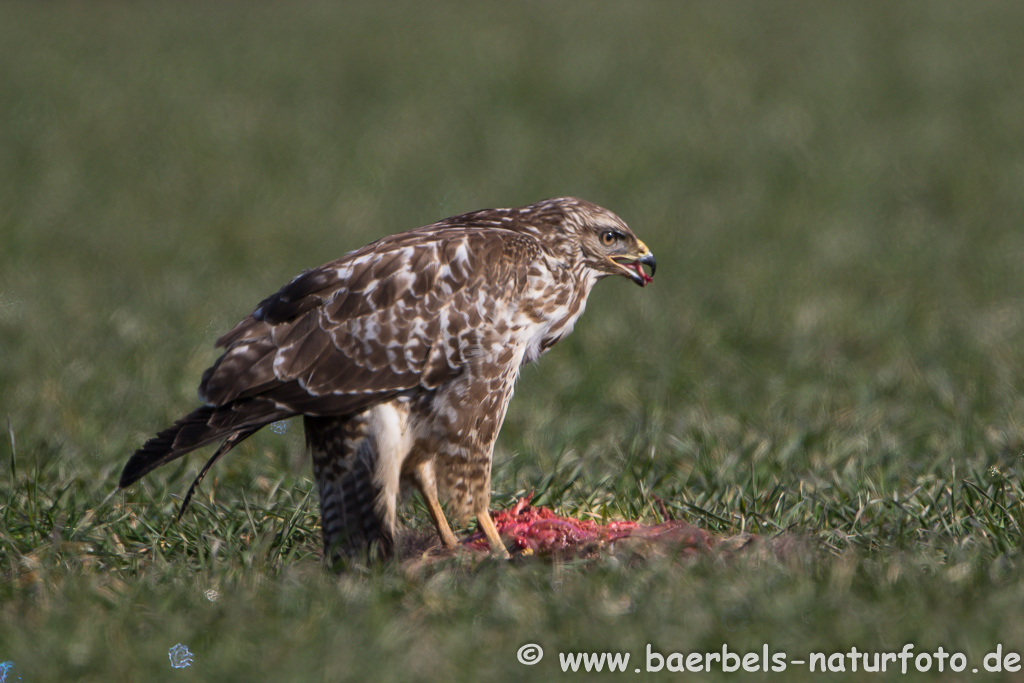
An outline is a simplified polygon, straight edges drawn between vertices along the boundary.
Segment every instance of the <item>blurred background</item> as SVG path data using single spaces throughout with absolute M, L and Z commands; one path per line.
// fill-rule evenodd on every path
M 656 285 L 642 292 L 620 281 L 601 283 L 575 334 L 525 374 L 499 446 L 507 453 L 593 447 L 625 415 L 685 441 L 687 429 L 710 415 L 738 420 L 776 440 L 794 429 L 809 434 L 871 402 L 866 439 L 887 435 L 900 444 L 966 429 L 977 415 L 1004 440 L 1020 444 L 1024 233 L 1024 47 L 1017 38 L 1024 11 L 1014 3 L 868 3 L 850 7 L 728 2 L 682 6 L 653 3 L 432 5 L 107 4 L 10 4 L 0 12 L 0 387 L 3 409 L 21 439 L 48 444 L 82 467 L 118 462 L 148 434 L 193 405 L 200 372 L 215 358 L 212 341 L 292 276 L 382 236 L 466 211 L 573 193 L 617 211 L 652 248 L 660 264 Z M 930 417 L 886 410 L 888 401 L 942 405 Z
M 621 279 L 599 284 L 574 334 L 523 373 L 496 451 L 495 505 L 535 488 L 562 509 L 633 517 L 653 514 L 649 499 L 632 493 L 652 487 L 676 510 L 735 508 L 763 483 L 846 501 L 895 495 L 937 481 L 937 497 L 961 476 L 994 477 L 1019 493 L 1024 422 L 1024 4 L 997 1 L 908 3 L 878 0 L 853 4 L 774 2 L 655 3 L 3 3 L 0 7 L 0 413 L 23 460 L 48 463 L 55 477 L 80 481 L 90 508 L 110 490 L 125 459 L 144 439 L 194 406 L 200 373 L 216 358 L 213 341 L 293 276 L 382 236 L 462 212 L 575 194 L 617 212 L 658 255 L 658 279 L 644 291 Z M 258 476 L 309 480 L 298 423 L 284 433 L 260 433 L 214 471 L 228 491 L 217 496 L 236 504 Z M 882 520 L 864 540 L 828 515 L 802 523 L 839 548 L 907 547 L 946 532 L 932 505 L 921 516 Z M 1019 499 L 1011 494 L 998 505 L 1006 514 L 989 558 L 1019 547 Z M 159 515 L 169 515 L 188 478 L 163 488 L 155 473 Z M 864 633 L 881 617 L 865 608 Z M 715 518 L 733 532 L 749 523 Z M 861 507 L 853 527 L 875 514 Z M 137 491 L 128 499 L 156 505 Z

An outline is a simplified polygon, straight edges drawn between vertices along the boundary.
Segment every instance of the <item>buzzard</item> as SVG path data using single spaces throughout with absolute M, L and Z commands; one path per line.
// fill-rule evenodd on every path
M 438 498 L 459 521 L 475 516 L 495 553 L 508 554 L 489 514 L 492 451 L 522 364 L 533 361 L 573 329 L 595 282 L 609 275 L 623 275 L 642 287 L 652 280 L 656 263 L 651 252 L 614 213 L 586 201 L 565 196 L 519 208 L 479 210 L 384 238 L 294 278 L 216 342 L 225 352 L 202 376 L 198 394 L 204 404 L 146 442 L 127 462 L 118 485 L 124 489 L 152 470 L 206 444 L 222 442 L 192 484 L 181 511 L 210 467 L 232 448 L 269 423 L 302 414 L 320 500 L 325 558 L 332 561 L 376 545 L 383 554 L 391 553 L 400 493 L 410 485 L 420 491 L 443 543 L 452 548 L 457 543 Z

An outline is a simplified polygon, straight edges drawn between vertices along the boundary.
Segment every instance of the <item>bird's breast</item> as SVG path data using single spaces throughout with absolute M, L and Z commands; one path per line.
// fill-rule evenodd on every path
M 529 315 L 531 323 L 525 326 L 523 338 L 525 351 L 522 360 L 523 364 L 534 361 L 552 346 L 571 332 L 578 318 L 584 312 L 586 304 L 586 293 L 566 288 L 560 288 L 538 301 L 533 302 Z

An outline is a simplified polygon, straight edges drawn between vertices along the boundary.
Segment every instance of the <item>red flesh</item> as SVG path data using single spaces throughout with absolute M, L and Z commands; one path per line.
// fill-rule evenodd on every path
M 654 280 L 653 278 L 646 273 L 639 261 L 631 263 L 632 266 L 640 276 L 642 278 L 643 284 L 640 286 L 645 286 Z
M 527 551 L 537 555 L 574 554 L 592 550 L 628 537 L 672 543 L 687 549 L 707 549 L 714 541 L 709 534 L 683 521 L 673 520 L 657 525 L 644 525 L 631 521 L 616 521 L 603 525 L 592 521 L 560 516 L 547 508 L 529 506 L 531 495 L 518 500 L 512 508 L 492 513 L 494 523 L 502 537 L 512 540 L 512 553 Z M 480 531 L 463 540 L 463 544 L 472 549 L 485 551 L 489 548 L 487 540 Z

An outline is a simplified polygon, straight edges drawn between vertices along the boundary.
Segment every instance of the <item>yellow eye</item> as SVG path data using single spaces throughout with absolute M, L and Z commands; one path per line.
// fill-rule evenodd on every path
M 601 239 L 602 243 L 606 246 L 612 246 L 616 242 L 617 238 L 617 234 L 613 231 L 607 231 L 601 234 Z

